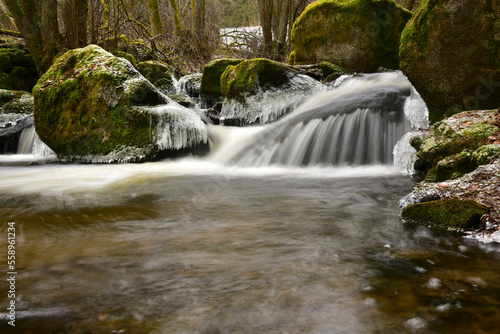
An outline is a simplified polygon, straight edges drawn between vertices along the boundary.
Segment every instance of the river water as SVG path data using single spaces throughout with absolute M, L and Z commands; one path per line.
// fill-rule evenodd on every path
M 213 150 L 209 157 L 136 164 L 67 164 L 49 156 L 39 157 L 29 154 L 0 155 L 0 225 L 4 236 L 0 238 L 0 263 L 7 264 L 7 229 L 15 225 L 15 287 L 7 283 L 9 269 L 4 266 L 0 288 L 0 333 L 374 333 L 495 333 L 500 317 L 500 248 L 495 244 L 482 244 L 452 232 L 434 233 L 425 228 L 411 228 L 400 223 L 398 200 L 411 191 L 414 181 L 393 166 L 391 152 L 397 140 L 410 127 L 403 114 L 416 124 L 424 119 L 412 120 L 412 109 L 423 109 L 413 97 L 409 84 L 391 75 L 366 78 L 303 105 L 293 114 L 267 126 L 243 128 L 209 127 Z M 15 299 L 16 314 L 15 328 L 7 324 L 7 307 Z M 15 298 L 8 296 L 14 288 Z M 339 147 L 341 155 L 331 147 Z
M 499 254 L 492 245 L 489 249 L 452 234 L 436 235 L 424 229 L 410 229 L 400 224 L 398 200 L 412 189 L 412 181 L 390 166 L 301 168 L 262 167 L 256 168 L 227 167 L 208 160 L 185 159 L 144 164 L 100 165 L 46 165 L 1 167 L 0 200 L 3 227 L 13 220 L 16 224 L 18 333 L 369 333 L 435 333 L 439 332 L 470 333 L 476 329 L 492 333 L 500 316 Z M 6 284 L 1 284 L 0 304 L 8 305 Z M 5 251 L 0 253 L 0 261 L 7 262 Z M 6 238 L 2 238 L 1 248 L 6 250 Z

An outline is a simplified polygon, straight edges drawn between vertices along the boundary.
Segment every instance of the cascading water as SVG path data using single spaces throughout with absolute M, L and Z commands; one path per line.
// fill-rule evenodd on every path
M 238 149 L 231 154 L 224 150 L 224 156 L 216 154 L 215 159 L 223 159 L 226 163 L 247 166 L 258 166 L 274 164 L 297 166 L 325 164 L 334 165 L 388 164 L 393 162 L 393 148 L 401 137 L 413 127 L 422 127 L 425 122 L 427 111 L 424 104 L 412 100 L 419 99 L 410 83 L 401 73 L 393 72 L 359 76 L 346 80 L 337 88 L 317 95 L 277 122 L 261 128 Z M 420 113 L 408 120 L 405 116 L 407 106 L 413 107 L 412 113 Z M 211 132 L 217 132 L 217 128 L 211 128 Z

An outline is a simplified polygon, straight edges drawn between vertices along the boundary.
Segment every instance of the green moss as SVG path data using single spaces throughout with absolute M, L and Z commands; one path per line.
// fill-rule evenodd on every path
M 485 96 L 487 87 L 483 86 L 484 78 L 488 78 L 499 72 L 500 64 L 498 55 L 500 50 L 500 26 L 497 22 L 500 16 L 498 5 L 495 9 L 489 1 L 479 1 L 474 7 L 468 7 L 467 0 L 423 0 L 410 21 L 402 32 L 399 50 L 400 67 L 427 103 L 431 124 L 464 110 L 487 109 L 498 107 L 500 103 L 500 95 L 495 92 Z M 499 76 L 491 81 L 499 82 Z
M 323 73 L 323 77 L 326 77 L 330 75 L 335 73 L 342 74 L 347 74 L 347 73 L 344 69 L 339 66 L 336 65 L 329 62 L 322 62 L 319 66 L 321 70 Z
M 465 151 L 449 156 L 439 161 L 429 172 L 426 176 L 425 182 L 441 182 L 446 180 L 459 178 L 472 171 L 477 167 L 472 161 L 472 154 L 468 151 Z
M 492 144 L 488 145 L 485 145 L 479 148 L 475 151 L 472 154 L 472 161 L 476 166 L 485 165 L 490 163 L 495 159 L 499 157 L 500 157 L 500 145 L 498 144 Z
M 10 75 L 2 72 L 0 72 L 0 89 L 7 90 L 12 90 L 12 83 Z
M 418 151 L 423 143 L 423 138 L 422 138 L 419 136 L 413 136 L 410 140 L 410 145 Z
M 165 94 L 170 94 L 175 93 L 176 90 L 174 84 L 169 68 L 165 65 L 157 61 L 145 61 L 140 63 L 136 66 L 138 71 L 155 86 L 159 89 Z
M 401 216 L 403 222 L 407 223 L 427 226 L 432 228 L 458 230 L 471 230 L 477 228 L 480 224 L 480 219 L 482 215 L 487 213 L 487 209 L 473 200 L 446 199 L 409 205 L 403 209 Z
M 291 32 L 291 39 L 295 52 L 294 64 L 307 64 L 325 61 L 333 61 L 349 71 L 374 72 L 380 66 L 392 69 L 398 69 L 398 48 L 401 32 L 412 13 L 397 5 L 390 0 L 369 1 L 365 0 L 331 1 L 326 0 L 311 3 L 294 23 Z M 351 29 L 344 29 L 347 25 Z
M 228 66 L 233 66 L 238 64 L 242 62 L 242 59 L 220 59 L 212 61 L 203 68 L 203 73 L 201 81 L 200 90 L 200 94 L 205 97 L 212 99 L 218 99 L 221 95 L 221 76 L 224 72 Z
M 287 62 L 290 66 L 291 65 L 295 64 L 295 51 L 293 51 L 289 54 Z
M 137 63 L 135 57 L 132 55 L 126 52 L 120 51 L 115 51 L 114 54 L 115 56 L 124 58 L 130 62 L 135 67 L 137 67 Z
M 167 102 L 158 91 L 127 62 L 120 58 L 114 57 L 97 46 L 89 46 L 83 49 L 72 50 L 57 59 L 54 64 L 42 77 L 34 88 L 35 104 L 35 125 L 42 140 L 60 156 L 67 157 L 94 155 L 105 155 L 121 147 L 129 147 L 142 148 L 151 146 L 152 131 L 151 129 L 152 115 L 137 106 L 162 104 Z
M 228 66 L 222 75 L 220 80 L 221 84 L 221 93 L 226 98 L 231 98 L 239 100 L 243 102 L 245 96 L 256 94 L 259 89 L 265 89 L 281 87 L 289 82 L 290 78 L 296 71 L 289 67 L 280 63 L 263 58 L 257 58 L 244 61 L 235 66 Z
M 420 169 L 425 172 L 437 164 L 441 160 L 446 157 L 459 153 L 465 150 L 473 151 L 482 146 L 485 140 L 495 132 L 498 128 L 491 124 L 478 122 L 459 132 L 454 130 L 444 122 L 436 122 L 431 128 L 428 135 L 425 138 L 417 154 L 420 159 L 425 162 Z

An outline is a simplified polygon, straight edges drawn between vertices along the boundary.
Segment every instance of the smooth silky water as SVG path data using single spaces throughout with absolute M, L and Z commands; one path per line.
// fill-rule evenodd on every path
M 0 155 L 0 220 L 4 235 L 0 244 L 0 261 L 7 263 L 7 222 L 16 221 L 16 328 L 1 323 L 1 333 L 218 333 L 495 333 L 500 315 L 500 252 L 495 245 L 482 245 L 452 233 L 434 233 L 424 228 L 409 228 L 400 222 L 398 200 L 411 191 L 413 181 L 386 160 L 387 150 L 381 150 L 379 159 L 371 155 L 361 162 L 341 160 L 337 166 L 323 161 L 331 153 L 319 154 L 311 162 L 302 148 L 290 153 L 297 158 L 285 160 L 275 141 L 287 142 L 285 118 L 275 123 L 273 132 L 268 126 L 239 129 L 216 127 L 209 129 L 215 150 L 209 157 L 139 164 L 67 164 L 54 162 L 52 157 L 35 157 L 31 155 Z M 289 118 L 293 127 L 302 122 L 305 130 L 298 130 L 313 151 L 324 152 L 325 143 L 316 143 L 309 133 L 318 120 L 297 120 L 293 113 Z M 8 287 L 5 283 L 0 286 L 0 305 L 8 305 Z M 321 115 L 323 131 L 333 125 L 330 116 Z M 256 143 L 267 137 L 274 145 L 259 148 Z

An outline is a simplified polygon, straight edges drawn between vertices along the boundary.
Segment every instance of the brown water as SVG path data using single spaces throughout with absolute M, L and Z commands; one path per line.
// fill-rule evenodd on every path
M 185 160 L 135 165 L 55 165 L 0 167 L 0 224 L 4 237 L 0 238 L 0 261 L 5 264 L 7 256 L 7 222 L 16 222 L 16 328 L 1 323 L 1 333 L 489 333 L 495 333 L 500 315 L 500 255 L 498 247 L 478 245 L 455 234 L 433 234 L 425 229 L 410 229 L 400 224 L 398 200 L 410 191 L 413 181 L 400 175 L 391 167 L 325 168 L 247 168 L 227 167 L 206 161 Z M 0 305 L 8 306 L 6 279 L 0 286 Z M 6 265 L 0 275 L 7 278 Z

